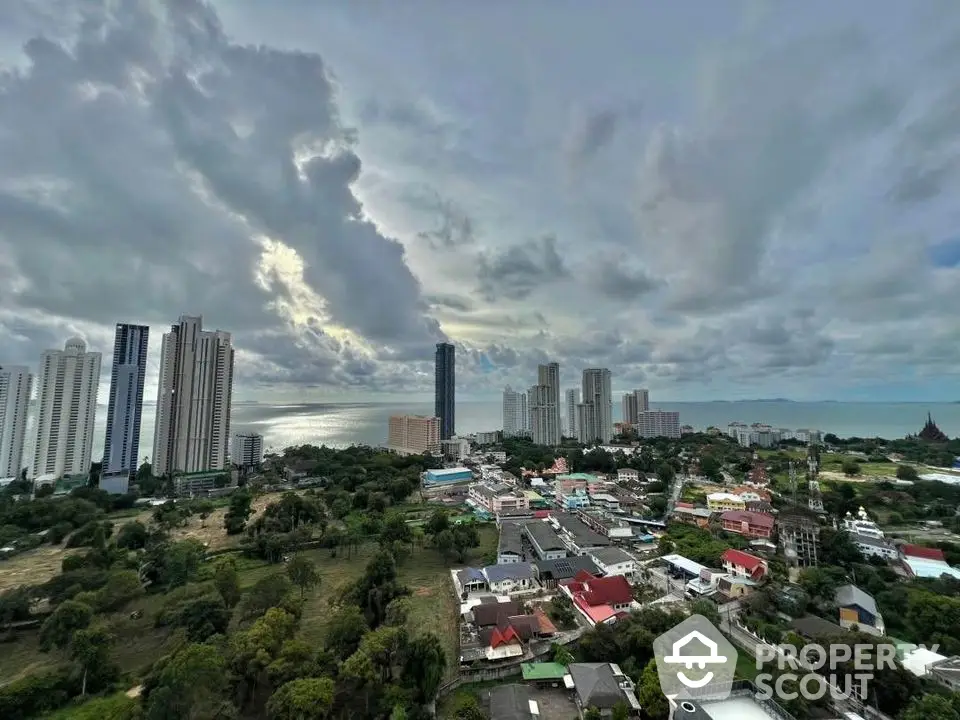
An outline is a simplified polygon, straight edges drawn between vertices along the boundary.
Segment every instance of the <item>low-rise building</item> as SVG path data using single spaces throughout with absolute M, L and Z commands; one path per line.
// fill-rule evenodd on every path
M 431 469 L 426 471 L 423 476 L 423 482 L 425 489 L 434 486 L 449 485 L 470 482 L 474 480 L 473 472 L 468 468 L 464 467 L 453 467 L 449 468 Z
M 552 526 L 547 522 L 539 520 L 534 520 L 527 523 L 524 527 L 524 531 L 535 553 L 540 560 L 553 560 L 567 557 L 567 547 Z
M 484 567 L 482 571 L 491 592 L 504 595 L 508 595 L 533 589 L 536 582 L 531 564 L 526 562 L 501 564 Z
M 173 477 L 173 488 L 176 495 L 182 497 L 200 495 L 217 487 L 218 483 L 229 484 L 229 472 L 222 470 L 214 470 L 210 471 L 202 471 L 191 473 L 175 473 Z
M 511 486 L 503 483 L 494 484 L 478 483 L 471 486 L 468 493 L 469 501 L 475 506 L 487 511 L 496 516 L 521 514 L 529 511 L 529 504 L 525 495 Z
M 572 488 L 567 491 L 561 490 L 557 491 L 556 498 L 556 503 L 559 508 L 563 510 L 575 510 L 591 506 L 590 497 L 585 488 Z
M 480 592 L 487 590 L 486 578 L 480 569 L 468 567 L 457 572 L 457 582 L 459 586 L 461 594 L 465 593 Z
M 600 570 L 588 555 L 566 557 L 561 559 L 537 561 L 533 563 L 535 575 L 542 586 L 547 589 L 554 589 L 561 583 L 572 580 L 582 571 L 592 576 L 600 576 Z
M 618 498 L 608 493 L 594 493 L 590 495 L 590 505 L 609 511 L 617 513 L 620 509 L 620 503 Z
M 768 564 L 766 560 L 746 552 L 734 549 L 728 549 L 721 556 L 724 572 L 736 578 L 746 578 L 758 582 L 763 580 L 768 572 Z
M 746 500 L 740 496 L 732 493 L 720 492 L 711 493 L 706 496 L 707 504 L 707 508 L 714 512 L 722 512 L 734 510 L 745 511 Z
M 677 503 L 672 512 L 672 519 L 682 523 L 696 526 L 702 528 L 706 528 L 709 524 L 711 519 L 716 513 L 705 507 L 695 507 L 689 503 Z
M 841 627 L 849 629 L 855 627 L 863 632 L 882 636 L 886 632 L 883 619 L 872 596 L 854 585 L 848 584 L 838 587 L 835 594 L 835 601 L 839 609 L 839 619 Z
M 636 696 L 634 683 L 615 663 L 570 663 L 569 673 L 575 694 L 576 702 L 581 714 L 589 708 L 597 708 L 603 716 L 608 717 L 613 713 L 613 709 L 622 704 L 626 705 L 630 713 L 637 714 L 641 708 Z
M 924 578 L 938 578 L 944 575 L 955 578 L 960 579 L 960 570 L 949 565 L 942 550 L 915 545 L 907 544 L 900 547 L 900 555 L 903 566 L 910 576 Z
M 577 574 L 573 580 L 561 586 L 566 594 L 570 596 L 574 605 L 591 626 L 603 623 L 615 622 L 617 616 L 629 611 L 633 603 L 633 593 L 629 583 L 623 576 L 595 577 L 582 572 Z
M 461 462 L 470 456 L 471 451 L 469 441 L 465 438 L 455 437 L 440 441 L 441 451 L 444 458 L 456 461 Z
M 594 549 L 611 545 L 610 539 L 601 535 L 589 527 L 579 518 L 567 513 L 557 513 L 551 517 L 551 521 L 572 554 L 577 555 L 583 555 Z
M 637 562 L 635 558 L 621 548 L 615 547 L 593 549 L 587 554 L 605 576 L 622 576 L 631 581 L 635 578 L 637 571 Z
M 754 513 L 746 511 L 726 511 L 721 516 L 721 523 L 724 530 L 742 535 L 751 538 L 769 538 L 773 535 L 774 523 L 773 516 L 762 513 Z
M 634 536 L 633 526 L 601 510 L 592 508 L 580 509 L 575 515 L 591 529 L 614 541 L 623 542 L 632 540 Z
M 639 471 L 631 468 L 621 468 L 617 470 L 617 478 L 618 482 L 639 482 Z
M 524 559 L 523 544 L 521 535 L 522 523 L 510 521 L 505 521 L 500 523 L 500 530 L 497 559 L 497 564 L 500 565 L 519 563 Z

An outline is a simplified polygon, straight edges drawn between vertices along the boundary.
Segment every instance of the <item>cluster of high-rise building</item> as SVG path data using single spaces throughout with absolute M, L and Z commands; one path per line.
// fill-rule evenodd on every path
M 442 446 L 455 438 L 455 348 L 453 344 L 444 342 L 436 344 L 435 361 L 435 392 L 434 415 L 394 415 L 389 418 L 387 448 L 400 454 L 435 454 L 440 452 Z
M 71 337 L 62 350 L 46 350 L 41 356 L 36 385 L 36 404 L 32 463 L 25 469 L 25 443 L 34 377 L 26 366 L 0 366 L 0 477 L 18 476 L 24 469 L 34 480 L 82 474 L 90 471 L 101 367 L 101 353 L 88 352 L 84 340 Z M 228 467 L 234 355 L 230 332 L 203 330 L 201 317 L 182 316 L 162 340 L 152 464 L 154 475 L 202 472 Z M 139 461 L 140 432 L 150 328 L 141 325 L 116 324 L 100 487 L 115 492 L 125 492 L 129 477 L 136 472 Z M 233 439 L 245 461 L 256 465 L 262 457 L 262 437 L 245 435 Z
M 562 435 L 575 438 L 581 443 L 608 442 L 617 434 L 634 434 L 640 437 L 680 437 L 679 413 L 674 411 L 654 410 L 649 409 L 649 392 L 645 389 L 632 390 L 624 394 L 622 401 L 622 423 L 613 423 L 612 378 L 610 370 L 605 368 L 586 368 L 581 373 L 581 387 L 567 389 L 560 401 L 560 370 L 558 362 L 538 365 L 538 383 L 525 392 L 517 391 L 508 385 L 503 392 L 503 433 L 505 437 L 528 436 L 538 445 L 559 445 Z

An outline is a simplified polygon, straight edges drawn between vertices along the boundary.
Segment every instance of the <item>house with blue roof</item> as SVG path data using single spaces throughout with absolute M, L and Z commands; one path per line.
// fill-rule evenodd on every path
M 468 567 L 457 572 L 457 579 L 461 593 L 481 592 L 487 590 L 487 581 L 482 571 L 476 568 Z
M 537 586 L 532 564 L 525 562 L 519 562 L 500 565 L 493 565 L 485 567 L 482 571 L 491 592 L 508 595 L 514 593 L 532 589 Z

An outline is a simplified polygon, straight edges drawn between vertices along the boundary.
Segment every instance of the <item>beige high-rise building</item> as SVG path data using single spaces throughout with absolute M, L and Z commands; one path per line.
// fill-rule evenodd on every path
M 74 337 L 67 341 L 63 350 L 47 350 L 42 354 L 39 368 L 36 431 L 32 472 L 34 478 L 46 475 L 62 476 L 88 473 L 90 469 L 92 446 L 101 364 L 101 352 L 86 352 L 86 343 L 80 338 Z
M 649 411 L 649 394 L 647 389 L 635 389 L 624 394 L 622 401 L 622 422 L 632 425 L 637 424 L 640 413 Z
M 229 451 L 234 355 L 230 333 L 218 330 L 202 331 L 202 317 L 181 316 L 179 321 L 162 339 L 153 457 L 153 473 L 158 476 L 178 472 L 189 473 L 223 469 L 227 467 Z
M 0 366 L 0 478 L 15 477 L 19 476 L 23 467 L 24 445 L 33 377 L 26 366 L 8 366 Z
M 612 412 L 611 373 L 609 369 L 603 368 L 589 368 L 582 371 L 582 393 L 584 409 L 581 413 L 578 409 L 578 431 L 577 438 L 581 443 L 609 442 L 613 435 Z
M 435 416 L 401 415 L 394 415 L 389 418 L 388 439 L 388 449 L 401 454 L 432 454 L 440 452 L 440 418 Z
M 528 393 L 528 404 L 531 434 L 534 444 L 556 446 L 560 444 L 562 427 L 561 421 L 560 378 L 559 364 L 555 362 L 538 365 L 538 384 L 532 387 Z

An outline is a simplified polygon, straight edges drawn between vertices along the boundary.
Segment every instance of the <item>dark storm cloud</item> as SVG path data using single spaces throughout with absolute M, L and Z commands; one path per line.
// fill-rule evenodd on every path
M 545 236 L 538 239 L 504 248 L 482 252 L 477 258 L 477 275 L 480 293 L 490 301 L 505 298 L 516 300 L 524 299 L 541 286 L 570 276 L 570 271 L 558 251 L 556 237 Z
M 120 319 L 166 325 L 183 312 L 202 313 L 209 323 L 235 332 L 238 345 L 280 332 L 260 351 L 281 369 L 289 369 L 299 347 L 315 352 L 318 339 L 282 323 L 269 305 L 276 297 L 254 281 L 263 249 L 255 238 L 262 235 L 296 250 L 305 262 L 304 281 L 323 299 L 331 320 L 374 344 L 420 352 L 445 336 L 427 314 L 419 283 L 407 267 L 402 246 L 375 229 L 351 190 L 362 166 L 352 147 L 354 132 L 342 126 L 326 65 L 318 54 L 235 44 L 227 38 L 212 7 L 196 0 L 168 0 L 157 5 L 127 0 L 119 3 L 87 2 L 67 6 L 81 18 L 73 38 L 62 43 L 36 35 L 23 46 L 29 65 L 6 74 L 0 87 L 0 242 L 6 272 L 19 280 L 3 289 L 5 309 L 25 308 L 106 326 Z M 316 357 L 302 368 L 316 370 L 315 380 L 342 382 L 371 375 L 371 368 L 341 346 L 338 374 Z

